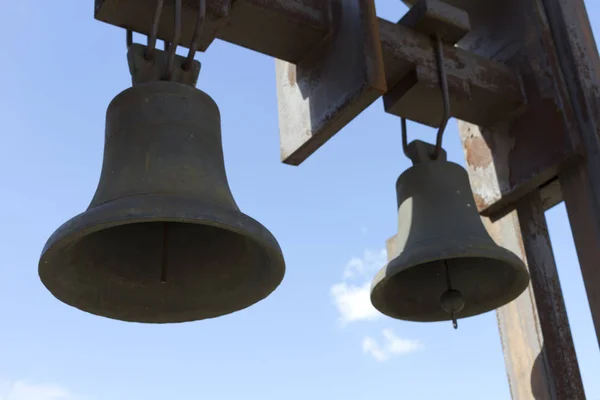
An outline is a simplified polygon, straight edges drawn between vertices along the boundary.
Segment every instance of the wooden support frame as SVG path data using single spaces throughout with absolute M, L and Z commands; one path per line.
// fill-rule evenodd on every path
M 375 18 L 373 0 L 207 0 L 207 21 L 199 46 L 204 52 L 216 37 L 276 58 L 283 162 L 298 165 L 382 94 L 387 112 L 435 127 L 439 123 L 442 105 L 431 34 L 443 25 L 446 29 L 443 50 L 453 116 L 461 120 L 460 132 L 475 200 L 487 227 L 496 241 L 528 261 L 532 282 L 530 288 L 514 302 L 498 310 L 498 319 L 512 395 L 516 399 L 585 399 L 543 211 L 564 200 L 567 207 L 597 335 L 600 343 L 600 212 L 600 60 L 582 0 L 412 0 L 404 0 L 409 5 L 419 4 L 398 23 Z M 95 0 L 95 17 L 103 22 L 148 34 L 154 3 L 146 0 Z M 182 38 L 183 45 L 190 44 L 196 11 L 192 1 L 185 3 Z M 169 41 L 173 32 L 172 21 L 165 17 L 160 23 L 158 37 Z M 354 49 L 335 50 L 345 37 L 353 37 Z M 387 240 L 388 256 L 395 254 L 394 240 Z M 338 71 L 350 70 L 337 82 Z
M 583 0 L 543 0 L 546 14 L 553 31 L 553 35 L 558 52 L 564 86 L 567 93 L 564 100 L 565 115 L 568 119 L 568 129 L 580 140 L 586 157 L 578 164 L 559 172 L 559 177 L 569 217 L 599 345 L 600 341 L 600 260 L 600 59 Z
M 295 76 L 324 76 L 314 64 L 325 63 L 319 57 L 328 58 L 328 69 L 342 76 L 362 76 L 362 82 L 350 79 L 340 82 L 330 79 L 302 89 L 303 101 L 312 103 L 305 122 L 292 123 L 286 119 L 295 113 L 288 107 L 296 107 L 300 102 L 279 96 L 281 150 L 283 163 L 298 165 L 379 97 L 394 87 L 393 98 L 389 97 L 390 111 L 432 126 L 438 126 L 442 109 L 433 45 L 428 29 L 438 16 L 449 8 L 443 3 L 433 0 L 413 18 L 398 24 L 375 17 L 374 0 L 326 0 L 207 0 L 207 27 L 203 32 L 200 49 L 205 51 L 216 37 L 276 58 L 281 65 L 278 77 L 279 92 L 297 97 L 300 89 L 288 90 L 281 85 L 289 86 L 281 75 L 287 68 L 285 62 L 296 65 Z M 518 70 L 504 64 L 455 47 L 450 39 L 444 47 L 452 111 L 455 117 L 486 126 L 510 115 L 522 111 L 526 102 Z M 154 1 L 138 0 L 95 0 L 95 17 L 102 21 L 148 35 L 155 6 Z M 358 49 L 327 53 L 331 40 L 343 41 L 339 29 L 345 25 L 334 15 L 347 16 L 357 12 L 353 20 L 358 31 L 344 29 Z M 190 44 L 196 11 L 189 1 L 185 3 L 181 44 L 184 48 Z M 463 17 L 447 24 L 450 38 L 460 37 L 467 28 Z M 173 25 L 169 18 L 162 18 L 157 37 L 168 41 L 172 38 Z M 428 103 L 429 113 L 411 114 L 403 105 L 409 103 Z M 164 15 L 172 15 L 172 10 L 165 5 Z M 328 101 L 319 100 L 325 94 Z M 459 9 L 453 12 L 462 15 Z
M 597 334 L 600 335 L 600 274 L 597 267 L 600 257 L 600 165 L 598 140 L 600 115 L 598 89 L 600 74 L 600 62 L 583 1 L 567 2 L 560 0 L 499 1 L 495 8 L 471 10 L 470 16 L 478 21 L 478 26 L 459 44 L 469 50 L 519 67 L 528 100 L 528 111 L 486 130 L 468 123 L 461 123 L 460 130 L 472 186 L 481 212 L 490 217 L 488 228 L 499 243 L 506 246 L 517 240 L 521 241 L 530 268 L 532 297 L 520 297 L 516 302 L 498 310 L 498 319 L 513 399 L 585 399 L 563 300 L 546 231 L 543 211 L 564 199 L 567 206 Z M 534 358 L 523 356 L 532 352 L 540 354 Z M 522 28 L 507 31 L 506 26 Z M 534 37 L 538 40 L 525 40 Z

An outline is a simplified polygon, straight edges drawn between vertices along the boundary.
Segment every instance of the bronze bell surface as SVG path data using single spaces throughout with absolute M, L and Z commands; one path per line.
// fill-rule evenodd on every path
M 267 297 L 282 281 L 285 270 L 284 258 L 276 240 L 265 227 L 240 211 L 230 191 L 224 166 L 218 105 L 207 95 L 194 87 L 174 82 L 157 81 L 137 85 L 122 92 L 113 99 L 107 110 L 104 158 L 99 185 L 89 208 L 60 227 L 46 242 L 39 264 L 39 274 L 43 283 L 54 296 L 65 303 L 90 313 L 124 321 L 152 323 L 184 322 L 222 316 L 248 307 Z
M 423 142 L 415 141 L 408 145 L 409 156 L 415 164 L 399 176 L 396 184 L 398 211 L 398 232 L 395 243 L 398 255 L 378 272 L 371 286 L 371 301 L 374 307 L 385 315 L 402 320 L 425 322 L 452 320 L 456 324 L 456 319 L 482 314 L 511 302 L 525 290 L 529 282 L 529 276 L 523 261 L 513 253 L 497 245 L 486 231 L 476 208 L 467 173 L 460 165 L 447 161 L 444 151 L 436 161 L 429 158 L 433 147 Z

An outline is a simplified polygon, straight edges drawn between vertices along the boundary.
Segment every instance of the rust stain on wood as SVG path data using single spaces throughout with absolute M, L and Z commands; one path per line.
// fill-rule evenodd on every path
M 481 137 L 469 137 L 464 142 L 464 148 L 466 157 L 466 161 L 470 167 L 475 168 L 485 168 L 490 165 L 492 161 L 491 152 L 488 145 L 485 140 Z

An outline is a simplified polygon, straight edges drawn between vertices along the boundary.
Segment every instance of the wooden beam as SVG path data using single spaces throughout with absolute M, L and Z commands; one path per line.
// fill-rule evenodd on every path
M 519 69 L 527 101 L 527 109 L 522 113 L 486 129 L 474 131 L 463 136 L 465 155 L 475 182 L 474 191 L 476 202 L 481 213 L 488 216 L 498 216 L 504 211 L 510 211 L 520 198 L 555 180 L 561 170 L 577 163 L 583 158 L 580 140 L 573 136 L 565 112 L 565 88 L 562 80 L 558 54 L 551 30 L 540 0 L 500 0 L 487 3 L 490 7 L 480 14 L 470 14 L 479 25 L 473 25 L 471 32 L 459 43 L 460 47 L 482 56 L 506 63 Z M 490 173 L 499 177 L 497 182 L 489 182 Z M 536 36 L 536 41 L 527 39 Z
M 278 63 L 277 77 L 279 98 L 280 128 L 282 162 L 294 165 L 300 164 L 377 98 L 371 98 L 366 102 L 357 94 L 351 94 L 352 85 L 340 80 L 341 76 L 353 73 L 343 55 L 364 48 L 361 39 L 352 41 L 355 47 L 345 46 L 344 51 L 338 49 L 338 58 L 327 60 L 336 78 L 327 83 L 321 79 L 315 79 L 310 63 L 323 62 L 310 56 L 310 62 L 301 62 L 294 73 L 296 77 L 303 75 L 310 82 L 323 90 L 320 96 L 308 87 L 295 89 L 297 93 L 283 88 L 290 87 L 288 76 L 289 67 L 283 63 Z M 401 93 L 404 103 L 426 104 L 428 107 L 394 107 L 389 111 L 435 127 L 441 119 L 442 110 L 441 94 L 431 38 L 403 26 L 378 18 L 378 39 L 381 45 L 387 89 L 394 87 L 393 97 Z M 446 43 L 444 49 L 449 86 L 452 114 L 456 117 L 487 126 L 522 109 L 525 102 L 519 76 L 516 71 L 499 62 L 490 60 Z M 333 103 L 322 109 L 316 105 L 331 97 L 332 90 L 336 93 L 346 93 L 342 107 Z M 377 58 L 372 55 L 365 59 L 374 71 L 377 64 Z M 374 43 L 369 51 L 361 50 L 363 58 L 379 46 Z M 407 83 L 407 89 L 419 89 L 402 91 L 399 87 Z M 411 113 L 410 110 L 424 110 L 427 112 Z M 320 115 L 328 117 L 325 124 Z M 311 110 L 297 111 L 309 106 Z M 346 42 L 350 36 L 338 40 Z
M 530 371 L 531 377 L 531 389 L 535 399 L 585 399 L 585 395 L 557 269 L 544 213 L 544 205 L 539 193 L 534 193 L 520 201 L 516 208 L 523 241 L 523 245 L 531 278 L 531 286 L 537 317 L 521 320 L 520 325 L 504 325 L 504 335 L 512 335 L 520 329 L 524 329 L 527 335 L 537 334 L 542 348 Z M 513 363 L 520 355 L 514 348 L 505 355 L 509 363 Z M 529 309 L 530 304 L 522 304 L 517 313 L 507 313 L 504 321 L 524 312 L 524 305 Z M 537 332 L 529 332 L 533 328 Z M 527 369 L 521 372 L 528 373 Z M 516 383 L 522 388 L 522 384 Z M 518 399 L 523 397 L 512 397 Z
M 499 123 L 492 127 L 482 128 L 466 122 L 460 122 L 460 132 L 472 186 L 479 209 L 488 217 L 486 224 L 496 242 L 527 258 L 532 282 L 530 290 L 514 302 L 498 310 L 498 323 L 503 344 L 508 375 L 513 399 L 585 399 L 567 317 L 543 212 L 568 195 L 564 180 L 556 180 L 559 173 L 578 164 L 582 160 L 580 142 L 573 134 L 569 108 L 564 106 L 568 100 L 559 61 L 560 55 L 542 0 L 503 0 L 487 2 L 486 7 L 471 11 L 472 31 L 458 44 L 465 49 L 519 68 L 528 103 L 527 111 L 513 118 Z M 562 187 L 562 195 L 556 192 Z
M 561 172 L 560 180 L 578 255 L 580 265 L 599 345 L 600 345 L 600 162 L 600 58 L 583 0 L 542 0 L 556 45 L 565 89 L 564 106 L 567 125 L 575 140 L 579 140 L 585 152 L 585 157 L 580 164 Z
M 386 91 L 384 68 L 379 39 L 374 0 L 331 0 L 332 16 L 332 33 L 317 46 L 297 65 L 283 60 L 276 60 L 276 72 L 281 149 L 281 160 L 287 164 L 298 165 L 371 104 Z
M 234 0 L 232 7 L 231 15 L 228 22 L 218 33 L 218 38 L 243 47 L 283 60 L 293 63 L 298 63 L 332 30 L 329 23 L 330 11 L 329 2 L 321 0 Z
M 404 26 L 380 19 L 379 27 L 389 93 L 385 98 L 386 111 L 433 127 L 438 127 L 442 114 L 442 100 L 432 38 Z M 453 46 L 452 44 L 445 44 L 443 49 L 451 102 L 451 112 L 454 117 L 485 126 L 489 126 L 523 109 L 525 102 L 520 79 L 517 71 L 504 64 Z M 411 107 L 407 104 L 417 103 L 421 107 Z
M 157 0 L 95 0 L 94 16 L 97 20 L 146 35 L 150 34 L 156 8 Z M 216 37 L 217 33 L 228 22 L 232 0 L 207 0 L 206 17 L 201 37 L 197 47 L 202 51 L 206 50 Z M 183 1 L 182 26 L 180 43 L 183 48 L 191 44 L 196 24 L 198 12 L 198 2 Z M 174 1 L 165 1 L 158 27 L 158 39 L 172 41 L 174 33 Z
M 411 10 L 403 20 L 408 27 L 377 18 L 372 10 L 373 0 L 344 1 L 341 9 L 337 0 L 207 0 L 207 16 L 199 47 L 204 52 L 216 37 L 278 59 L 279 108 L 281 119 L 290 118 L 281 127 L 283 162 L 296 165 L 308 157 L 380 96 L 393 88 L 385 100 L 387 111 L 434 127 L 439 123 L 442 107 L 431 30 L 442 27 L 452 112 L 455 117 L 486 126 L 522 110 L 526 101 L 524 97 L 518 70 L 504 64 L 453 46 L 468 30 L 468 15 L 437 0 L 422 0 L 421 6 Z M 137 0 L 96 0 L 95 19 L 145 34 L 150 32 L 156 5 L 155 1 Z M 190 45 L 197 17 L 197 2 L 185 1 L 183 9 L 181 47 Z M 157 38 L 169 41 L 173 36 L 172 2 L 165 2 Z M 352 21 L 360 21 L 355 30 L 347 27 L 350 20 L 339 20 L 339 16 L 347 16 L 360 9 L 366 12 Z M 299 106 L 303 111 L 291 111 L 290 105 Z M 443 16 L 450 10 L 454 11 L 450 19 Z M 367 82 L 360 88 L 356 87 L 359 81 Z M 282 62 L 297 65 L 295 70 Z

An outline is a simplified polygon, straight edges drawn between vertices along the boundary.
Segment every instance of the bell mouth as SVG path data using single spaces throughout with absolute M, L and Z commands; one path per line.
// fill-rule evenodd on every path
M 62 302 L 92 314 L 129 322 L 158 323 L 177 323 L 217 317 L 244 309 L 267 297 L 282 281 L 285 271 L 283 255 L 274 237 L 259 223 L 239 211 L 171 196 L 140 196 L 119 199 L 89 209 L 61 226 L 48 241 L 42 253 L 39 265 L 39 275 L 46 288 Z
M 433 260 L 423 263 L 412 263 L 412 259 L 424 259 L 425 254 L 432 254 L 429 248 L 415 249 L 407 254 L 402 254 L 390 262 L 376 275 L 371 288 L 371 302 L 378 311 L 395 319 L 418 322 L 435 322 L 452 320 L 452 316 L 443 308 L 439 298 L 449 289 L 446 269 L 451 276 L 452 288 L 460 293 L 464 301 L 464 307 L 453 315 L 457 318 L 466 318 L 492 311 L 516 299 L 529 285 L 529 276 L 523 263 L 517 256 L 502 248 L 487 246 L 481 242 L 478 252 L 474 253 L 472 249 L 459 250 L 453 255 L 446 253 L 448 258 Z

